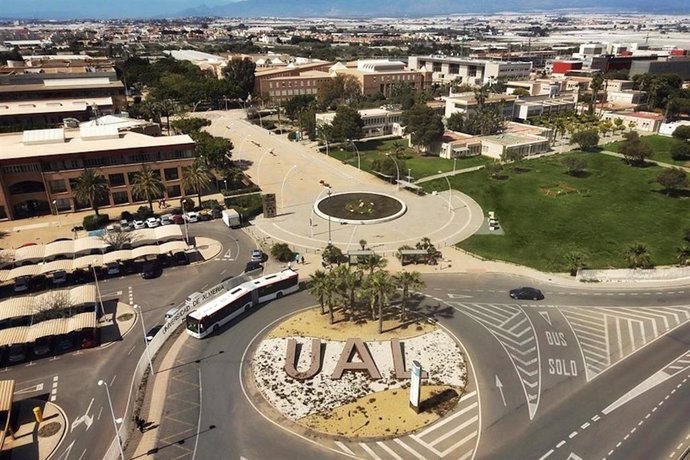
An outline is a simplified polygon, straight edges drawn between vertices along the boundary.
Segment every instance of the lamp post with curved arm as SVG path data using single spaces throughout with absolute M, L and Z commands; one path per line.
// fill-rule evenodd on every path
M 293 165 L 286 173 L 282 182 L 281 189 L 281 209 L 285 208 L 284 207 L 284 195 L 285 197 L 284 190 L 285 184 L 288 176 L 294 169 L 298 167 L 297 165 Z
M 312 207 L 309 221 L 310 227 L 310 234 L 312 239 L 314 237 L 313 226 L 314 228 L 313 221 L 314 213 L 314 209 L 321 196 L 324 192 L 328 191 L 330 196 L 330 190 L 331 192 L 330 186 L 326 185 L 324 185 L 324 187 L 318 194 L 316 198 Z M 329 228 L 330 226 L 330 217 L 329 219 Z M 323 186 L 323 181 L 321 181 L 321 182 Z
M 349 139 L 348 140 L 353 146 L 354 147 L 357 154 L 358 160 L 358 169 L 361 170 L 361 156 L 359 151 L 354 141 Z
M 260 183 L 260 179 L 261 165 L 266 153 L 270 153 L 273 154 L 273 148 L 268 148 L 270 149 L 265 150 L 263 154 L 261 156 L 258 163 L 257 168 L 257 180 L 256 182 L 258 186 Z
M 395 165 L 396 169 L 397 176 L 396 183 L 396 191 L 399 191 L 400 181 L 400 172 L 399 167 L 396 160 L 395 160 L 394 156 L 391 155 L 390 152 L 386 152 L 386 156 L 392 159 Z
M 325 142 L 326 152 L 327 156 L 329 156 L 329 145 L 328 140 L 326 136 L 325 130 L 323 128 L 319 129 L 317 126 L 316 131 L 318 136 L 319 135 L 323 136 Z
M 121 458 L 123 460 L 125 460 L 125 457 L 122 445 L 122 440 L 118 428 L 118 424 L 123 422 L 121 418 L 116 418 L 115 415 L 111 398 L 108 385 L 104 380 L 99 380 L 98 383 L 99 386 L 103 386 L 105 387 L 107 399 L 110 410 L 113 423 L 114 427 Z
M 243 146 L 247 139 L 251 137 L 250 133 L 249 135 L 248 133 L 243 139 L 238 148 L 237 153 L 237 158 L 238 166 L 241 162 L 240 156 L 241 154 L 241 150 Z
M 447 175 L 442 176 L 446 179 L 449 189 L 448 207 L 448 211 L 451 212 L 452 207 L 451 206 L 452 188 L 449 180 Z M 443 174 L 442 171 L 438 171 L 439 174 Z

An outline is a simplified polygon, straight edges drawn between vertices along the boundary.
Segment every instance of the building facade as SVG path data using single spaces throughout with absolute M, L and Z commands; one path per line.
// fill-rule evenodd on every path
M 410 70 L 424 71 L 431 72 L 433 83 L 455 83 L 479 86 L 499 80 L 505 80 L 512 81 L 529 79 L 532 63 L 526 62 L 495 61 L 431 55 L 432 56 L 410 56 L 408 66 Z

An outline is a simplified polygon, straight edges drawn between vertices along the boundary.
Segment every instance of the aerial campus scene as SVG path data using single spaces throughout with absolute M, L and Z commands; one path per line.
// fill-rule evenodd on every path
M 107 2 L 78 0 L 3 0 L 0 13 L 0 460 L 145 459 L 353 459 L 690 460 L 690 11 L 690 4 L 679 0 L 511 1 L 492 4 L 444 0 L 431 2 L 160 0 Z

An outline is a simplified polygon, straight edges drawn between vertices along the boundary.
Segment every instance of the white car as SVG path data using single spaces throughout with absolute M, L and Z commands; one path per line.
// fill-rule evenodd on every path
M 155 228 L 160 226 L 161 225 L 159 219 L 155 217 L 151 217 L 146 220 L 146 226 L 149 228 Z
M 186 214 L 185 215 L 185 219 L 190 223 L 195 223 L 199 221 L 199 213 L 197 212 L 190 212 Z
M 165 225 L 169 225 L 173 223 L 172 218 L 172 214 L 167 214 L 160 217 L 160 224 L 161 226 Z
M 146 223 L 142 220 L 135 220 L 134 222 L 133 220 L 133 225 L 134 229 L 142 229 L 146 228 Z

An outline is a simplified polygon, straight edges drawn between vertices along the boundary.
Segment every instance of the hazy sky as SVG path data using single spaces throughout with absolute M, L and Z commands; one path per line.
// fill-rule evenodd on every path
M 76 16 L 85 17 L 143 17 L 155 15 L 163 15 L 167 12 L 173 14 L 188 8 L 204 4 L 211 6 L 230 3 L 232 0 L 1 0 L 2 6 L 0 10 L 0 16 L 9 17 L 16 15 L 23 16 L 30 15 L 41 16 L 48 15 L 53 16 L 56 12 L 62 17 L 72 17 Z

